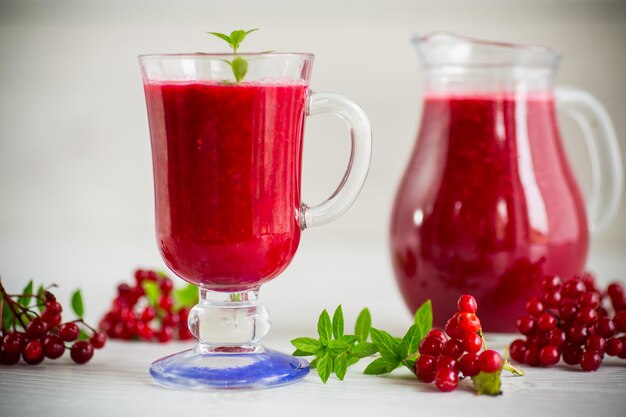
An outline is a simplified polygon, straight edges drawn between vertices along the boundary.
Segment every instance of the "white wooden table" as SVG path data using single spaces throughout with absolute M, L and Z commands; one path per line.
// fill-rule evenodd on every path
M 189 391 L 166 388 L 155 384 L 148 373 L 148 365 L 156 358 L 186 348 L 190 344 L 172 343 L 164 345 L 113 341 L 103 350 L 97 351 L 91 362 L 82 366 L 72 364 L 67 355 L 57 361 L 46 361 L 40 366 L 21 365 L 0 368 L 0 415 L 8 417 L 31 416 L 189 416 L 193 415 L 212 416 L 421 416 L 435 415 L 456 416 L 626 416 L 626 361 L 608 358 L 598 372 L 584 373 L 577 368 L 563 365 L 548 369 L 524 368 L 527 373 L 524 377 L 503 377 L 503 395 L 495 397 L 473 395 L 470 381 L 463 381 L 458 389 L 451 393 L 439 393 L 433 384 L 421 384 L 406 370 L 400 369 L 387 376 L 369 376 L 361 374 L 367 360 L 350 368 L 344 382 L 332 378 L 324 386 L 314 370 L 301 382 L 288 386 L 266 390 L 216 391 Z M 299 335 L 291 334 L 271 334 L 267 339 L 268 345 L 290 352 L 289 339 Z M 512 340 L 512 335 L 497 335 L 487 339 L 491 346 L 502 346 Z

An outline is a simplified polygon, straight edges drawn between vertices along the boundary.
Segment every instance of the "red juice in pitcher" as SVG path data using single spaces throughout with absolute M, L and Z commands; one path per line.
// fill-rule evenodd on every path
M 301 229 L 299 225 L 301 157 L 307 87 L 304 83 L 262 83 L 258 82 L 235 84 L 204 82 L 168 82 L 150 82 L 144 85 L 150 124 L 155 182 L 156 224 L 158 245 L 166 264 L 179 276 L 197 285 L 227 291 L 254 287 L 278 275 L 291 261 L 299 242 Z
M 525 300 L 536 292 L 544 273 L 569 277 L 584 270 L 588 247 L 588 232 L 583 201 L 566 160 L 559 135 L 552 96 L 548 93 L 534 93 L 518 97 L 506 93 L 480 94 L 430 94 L 425 98 L 419 138 L 395 200 L 391 230 L 392 262 L 400 289 L 409 307 L 413 311 L 427 299 L 432 299 L 436 326 L 443 326 L 456 310 L 455 300 L 463 293 L 472 293 L 478 300 L 483 327 L 489 331 L 513 331 L 516 317 L 523 314 Z

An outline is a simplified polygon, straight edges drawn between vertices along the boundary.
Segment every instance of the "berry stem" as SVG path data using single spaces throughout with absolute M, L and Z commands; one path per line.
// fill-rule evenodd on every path
M 525 372 L 520 368 L 512 364 L 509 359 L 509 350 L 507 346 L 505 346 L 504 349 L 504 363 L 502 369 L 506 371 L 511 373 L 516 376 L 524 376 Z
M 12 312 L 14 316 L 25 330 L 26 326 L 21 317 L 21 316 L 22 315 L 17 313 L 14 307 L 14 304 L 16 304 L 21 308 L 22 306 L 15 302 L 11 299 L 9 293 L 8 295 L 3 285 L 0 276 L 0 292 L 4 301 L 6 301 L 8 306 Z

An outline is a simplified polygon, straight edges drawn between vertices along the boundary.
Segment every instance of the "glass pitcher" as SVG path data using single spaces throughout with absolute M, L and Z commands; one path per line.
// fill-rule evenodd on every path
M 483 329 L 490 331 L 513 331 L 516 318 L 523 314 L 525 302 L 532 294 L 538 294 L 542 278 L 549 273 L 567 278 L 584 271 L 589 245 L 589 232 L 603 229 L 617 212 L 622 188 L 622 167 L 615 133 L 607 112 L 594 97 L 578 89 L 553 87 L 560 54 L 548 48 L 481 41 L 446 33 L 435 33 L 415 40 L 425 73 L 424 104 L 418 139 L 396 195 L 391 224 L 392 263 L 400 289 L 412 312 L 427 299 L 432 299 L 435 325 L 443 326 L 456 310 L 455 300 L 463 293 L 472 293 L 478 301 Z M 562 147 L 556 115 L 557 107 L 575 120 L 583 131 L 592 164 L 592 190 L 586 207 Z

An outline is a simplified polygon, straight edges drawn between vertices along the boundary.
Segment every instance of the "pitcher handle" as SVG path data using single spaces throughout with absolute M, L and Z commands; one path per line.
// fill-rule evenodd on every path
M 592 187 L 588 202 L 589 222 L 590 231 L 594 234 L 604 229 L 617 214 L 621 200 L 621 196 L 623 188 L 623 170 L 619 147 L 614 127 L 608 113 L 602 104 L 592 95 L 579 89 L 571 87 L 557 87 L 556 92 L 557 105 L 578 124 L 582 132 L 590 155 L 592 179 Z M 607 164 L 608 175 L 603 175 L 602 171 L 603 163 Z
M 343 178 L 338 186 L 328 199 L 318 205 L 310 206 L 302 204 L 300 215 L 300 224 L 302 229 L 326 224 L 336 219 L 348 210 L 355 200 L 363 187 L 370 166 L 372 147 L 372 137 L 370 123 L 366 114 L 358 105 L 348 98 L 339 94 L 330 92 L 310 92 L 307 101 L 306 112 L 307 116 L 323 113 L 330 113 L 338 116 L 347 122 L 349 128 L 351 140 L 351 148 L 349 161 Z

